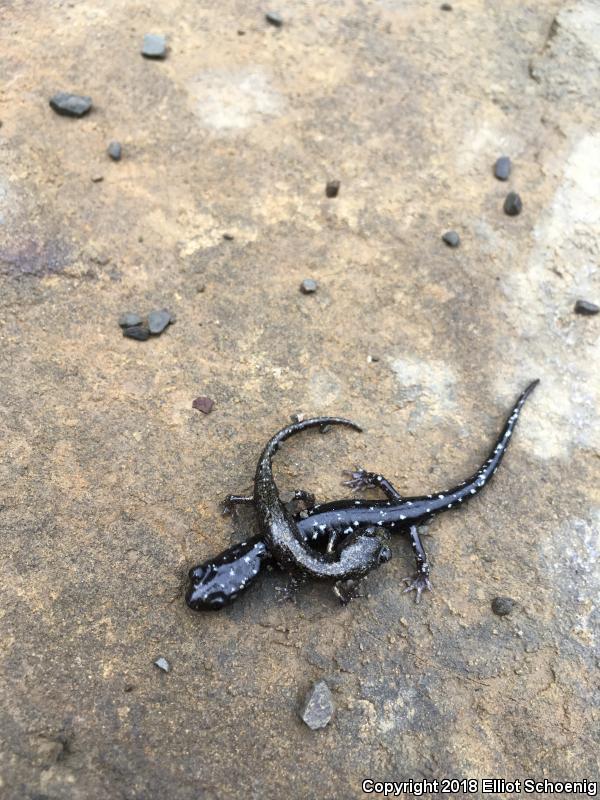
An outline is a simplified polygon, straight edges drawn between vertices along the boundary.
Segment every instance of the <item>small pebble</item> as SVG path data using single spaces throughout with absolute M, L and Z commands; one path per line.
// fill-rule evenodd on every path
M 326 187 L 326 196 L 329 198 L 334 198 L 338 196 L 340 188 L 341 182 L 338 180 L 332 180 L 327 182 Z
M 121 144 L 117 141 L 111 141 L 107 149 L 107 153 L 112 160 L 117 161 L 121 160 L 122 152 L 122 148 Z
M 511 172 L 512 166 L 510 158 L 507 156 L 500 156 L 496 161 L 494 167 L 494 174 L 496 178 L 502 181 L 506 181 L 509 177 Z
M 121 328 L 127 328 L 142 325 L 143 321 L 142 317 L 137 314 L 133 312 L 124 312 L 119 318 L 118 323 Z
M 234 239 L 234 235 L 230 233 L 224 233 L 223 235 L 223 239 L 227 241 L 233 241 Z
M 301 284 L 300 289 L 302 293 L 307 294 L 315 293 L 317 291 L 318 285 L 314 279 L 308 278 L 303 280 Z
M 96 183 L 101 182 L 104 180 L 104 176 L 100 174 L 96 174 L 92 176 L 91 180 Z
M 448 231 L 442 235 L 442 240 L 450 247 L 455 248 L 459 246 L 460 242 L 460 237 L 456 231 L 450 230 L 452 231 Z
M 514 606 L 514 602 L 511 598 L 507 597 L 497 597 L 492 600 L 491 606 L 494 613 L 499 616 L 504 616 L 509 615 L 512 611 Z
M 214 406 L 214 401 L 206 396 L 200 396 L 193 400 L 192 405 L 193 408 L 200 411 L 205 414 L 209 414 L 212 410 Z
M 158 335 L 163 332 L 172 320 L 170 312 L 165 309 L 160 310 L 154 310 L 149 313 L 148 318 L 148 325 L 150 333 L 154 335 Z
M 598 305 L 586 300 L 580 299 L 575 302 L 574 310 L 576 314 L 591 316 L 599 313 L 600 309 Z
M 141 341 L 145 341 L 149 339 L 150 336 L 150 332 L 146 324 L 139 325 L 123 328 L 123 335 L 126 337 Z
M 505 200 L 503 208 L 505 213 L 510 216 L 516 216 L 520 214 L 522 210 L 522 202 L 521 198 L 518 193 L 514 192 L 509 192 Z
M 163 657 L 159 657 L 154 663 L 154 665 L 164 672 L 169 673 L 171 670 L 171 666 L 168 660 Z
M 301 413 L 295 413 L 291 415 L 291 419 L 293 423 L 298 423 L 303 421 L 305 417 L 305 415 Z
M 325 681 L 318 681 L 312 687 L 307 694 L 303 705 L 299 712 L 302 719 L 312 731 L 324 728 L 330 721 L 333 715 L 334 707 L 330 690 Z
M 163 35 L 155 34 L 145 34 L 143 40 L 143 46 L 141 52 L 145 58 L 154 59 L 164 59 L 166 55 L 166 40 Z
M 375 363 L 380 361 L 380 357 L 377 355 L 371 354 L 367 356 L 367 362 L 370 363 Z
M 279 13 L 275 12 L 268 12 L 265 14 L 265 18 L 268 23 L 276 27 L 282 27 L 283 23 L 283 19 Z
M 442 3 L 440 7 L 441 10 L 446 11 L 452 11 L 453 9 L 452 5 L 449 3 Z
M 63 92 L 59 92 L 50 99 L 49 103 L 53 110 L 60 115 L 75 117 L 81 117 L 88 113 L 92 106 L 92 99 L 87 96 L 80 96 Z

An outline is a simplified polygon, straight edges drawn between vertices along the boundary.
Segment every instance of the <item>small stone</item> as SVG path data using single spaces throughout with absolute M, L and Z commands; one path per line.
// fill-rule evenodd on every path
M 504 206 L 504 211 L 507 215 L 512 216 L 516 216 L 520 214 L 522 210 L 522 202 L 521 198 L 518 193 L 514 192 L 509 192 L 505 199 Z
M 150 333 L 154 335 L 158 335 L 163 332 L 172 320 L 169 310 L 163 309 L 161 310 L 154 310 L 149 313 L 148 318 L 148 325 Z
M 307 294 L 315 293 L 317 291 L 318 285 L 314 279 L 308 278 L 303 280 L 301 284 L 300 289 L 302 293 Z
M 598 305 L 586 300 L 580 299 L 575 302 L 574 310 L 576 314 L 591 316 L 599 313 L 600 309 Z
M 502 181 L 506 181 L 509 177 L 511 172 L 512 166 L 510 158 L 507 156 L 500 156 L 496 161 L 494 167 L 494 174 L 496 178 Z
M 325 681 L 317 681 L 307 694 L 303 705 L 299 713 L 303 720 L 311 730 L 316 730 L 324 728 L 330 721 L 333 715 L 334 707 L 330 690 Z
M 107 149 L 107 153 L 112 160 L 117 161 L 121 160 L 122 154 L 122 148 L 121 144 L 117 141 L 111 141 Z
M 442 239 L 449 247 L 454 248 L 458 247 L 460 243 L 460 238 L 457 232 L 451 229 L 442 235 Z
M 123 335 L 126 337 L 141 341 L 145 341 L 149 339 L 150 335 L 150 332 L 146 324 L 142 324 L 140 325 L 132 326 L 123 329 Z
M 128 328 L 142 325 L 143 321 L 142 317 L 134 312 L 124 312 L 119 318 L 118 323 L 121 328 Z
M 233 234 L 229 233 L 223 233 L 223 239 L 227 241 L 233 241 L 235 237 L 234 236 Z
M 376 363 L 380 361 L 380 356 L 373 354 L 369 354 L 367 357 L 367 363 Z
M 200 396 L 193 400 L 192 405 L 193 408 L 200 411 L 205 414 L 209 414 L 212 410 L 214 406 L 214 401 L 206 396 Z
M 96 174 L 92 176 L 91 181 L 97 183 L 101 182 L 104 180 L 104 176 L 100 174 Z
M 88 96 L 81 96 L 63 92 L 59 92 L 50 99 L 49 103 L 53 110 L 60 115 L 74 117 L 81 117 L 88 113 L 92 106 L 92 99 Z
M 167 50 L 166 45 L 166 40 L 163 35 L 155 34 L 145 34 L 143 40 L 143 46 L 141 52 L 145 58 L 154 59 L 165 59 Z
M 441 4 L 440 9 L 444 11 L 452 11 L 453 9 L 452 5 L 449 3 L 446 2 Z
M 497 597 L 492 600 L 491 606 L 494 613 L 499 616 L 504 616 L 508 615 L 512 612 L 514 605 L 514 600 L 508 597 Z
M 290 416 L 293 423 L 298 423 L 303 421 L 305 417 L 305 415 L 301 413 L 295 413 Z
M 168 660 L 161 656 L 155 660 L 154 665 L 164 672 L 168 674 L 171 670 L 171 666 Z
M 275 27 L 282 27 L 283 23 L 283 19 L 279 13 L 275 12 L 268 12 L 264 15 L 267 22 Z
M 326 196 L 329 198 L 334 198 L 338 196 L 341 184 L 340 180 L 332 180 L 327 182 L 326 187 Z

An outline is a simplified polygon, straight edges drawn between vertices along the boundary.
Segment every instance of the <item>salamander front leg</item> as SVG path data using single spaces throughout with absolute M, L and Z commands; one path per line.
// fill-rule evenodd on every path
M 310 492 L 303 490 L 296 490 L 293 497 L 293 501 L 302 502 L 304 506 L 305 510 L 309 511 L 313 509 L 316 503 L 316 499 L 314 494 Z
M 344 482 L 344 485 L 348 486 L 355 492 L 370 488 L 377 488 L 381 489 L 389 500 L 396 502 L 401 502 L 403 498 L 386 478 L 379 474 L 367 471 L 360 467 L 356 467 L 355 471 L 344 471 L 343 474 L 350 476 L 350 480 Z
M 254 496 L 242 496 L 230 494 L 226 496 L 222 503 L 222 511 L 223 515 L 232 513 L 236 505 L 254 505 Z
M 425 590 L 432 590 L 432 586 L 429 579 L 430 569 L 426 554 L 420 539 L 416 526 L 411 526 L 409 533 L 411 543 L 417 566 L 417 575 L 403 579 L 408 585 L 404 592 L 416 591 L 416 603 L 420 602 L 421 593 Z
M 362 596 L 360 590 L 361 581 L 350 579 L 345 580 L 339 580 L 334 584 L 333 591 L 336 596 L 342 605 L 347 605 L 352 600 Z

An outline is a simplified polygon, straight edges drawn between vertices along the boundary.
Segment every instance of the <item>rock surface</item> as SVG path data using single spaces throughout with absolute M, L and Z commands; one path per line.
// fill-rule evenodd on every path
M 317 681 L 308 692 L 301 708 L 299 712 L 302 719 L 311 730 L 318 730 L 327 726 L 333 716 L 334 710 L 333 700 L 330 689 L 325 681 Z
M 92 99 L 87 96 L 82 96 L 64 92 L 59 92 L 52 97 L 49 102 L 53 110 L 60 115 L 74 117 L 81 117 L 87 114 L 90 110 L 92 106 Z
M 288 2 L 281 32 L 264 22 L 263 9 L 230 1 L 141 5 L 130 0 L 58 4 L 32 0 L 2 4 L 2 127 L 0 131 L 0 611 L 0 794 L 2 798 L 211 800 L 286 797 L 362 798 L 363 778 L 533 776 L 561 779 L 597 776 L 599 454 L 598 318 L 573 313 L 576 298 L 598 299 L 600 129 L 598 2 L 460 0 L 448 14 L 435 2 Z M 307 433 L 287 442 L 273 461 L 280 488 L 313 490 L 319 500 L 340 497 L 341 470 L 357 464 L 383 472 L 403 494 L 429 493 L 464 478 L 480 463 L 517 391 L 536 375 L 540 380 L 493 482 L 470 505 L 436 519 L 426 539 L 434 588 L 417 607 L 401 586 L 414 567 L 408 542 L 392 540 L 394 558 L 366 581 L 363 597 L 342 609 L 326 586 L 304 584 L 293 602 L 278 602 L 288 577 L 273 570 L 227 611 L 204 615 L 187 611 L 182 598 L 188 568 L 256 531 L 254 514 L 242 508 L 234 520 L 219 513 L 224 494 L 249 490 L 260 448 L 293 412 L 343 414 L 358 420 L 366 432 Z M 147 346 L 121 337 L 115 321 L 121 309 L 150 310 L 162 297 L 177 308 L 178 324 Z M 313 735 L 297 717 L 298 700 L 308 683 L 322 674 L 335 692 L 337 713 L 325 730 Z M 92 95 L 99 114 L 72 125 L 48 110 L 47 97 L 67 81 Z M 500 153 L 511 153 L 526 209 L 515 221 L 501 211 L 508 188 L 490 169 Z M 158 69 L 139 57 L 138 37 L 150 27 L 168 32 L 178 46 Z M 104 166 L 107 140 L 119 132 L 129 156 L 97 186 L 88 178 Z M 465 246 L 450 252 L 439 239 L 450 220 L 463 232 Z M 489 608 L 493 596 L 515 597 L 515 609 L 501 620 Z M 190 407 L 201 390 L 218 402 L 208 417 Z M 344 176 L 337 200 L 324 197 L 326 176 Z M 308 274 L 324 288 L 307 299 L 297 288 Z M 168 676 L 152 665 L 161 652 L 175 665 Z

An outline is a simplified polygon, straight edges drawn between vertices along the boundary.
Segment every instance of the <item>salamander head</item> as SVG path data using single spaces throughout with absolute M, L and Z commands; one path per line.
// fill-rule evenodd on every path
M 392 552 L 390 548 L 382 539 L 382 531 L 371 528 L 364 531 L 357 532 L 346 539 L 339 548 L 339 559 L 347 568 L 349 576 L 357 577 L 361 575 L 365 575 L 370 571 L 387 562 L 392 558 Z
M 211 562 L 207 562 L 191 569 L 189 573 L 190 585 L 186 594 L 186 604 L 194 610 L 219 610 L 234 599 L 236 594 L 224 579 L 220 569 Z

